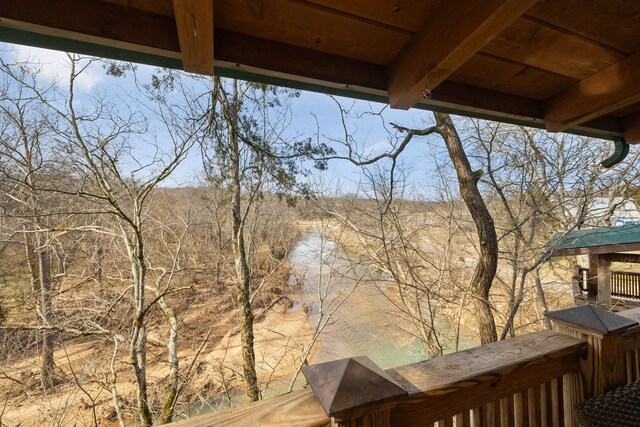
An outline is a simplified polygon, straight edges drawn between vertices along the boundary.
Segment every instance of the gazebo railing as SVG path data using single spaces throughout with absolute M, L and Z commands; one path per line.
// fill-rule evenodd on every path
M 640 300 L 640 273 L 619 271 L 611 271 L 611 295 L 616 297 L 629 299 Z

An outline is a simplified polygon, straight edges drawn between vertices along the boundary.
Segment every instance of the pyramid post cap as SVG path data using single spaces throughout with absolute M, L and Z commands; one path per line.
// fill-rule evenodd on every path
M 592 305 L 582 305 L 580 306 L 545 313 L 545 315 L 552 320 L 581 327 L 585 329 L 604 334 L 624 330 L 639 324 L 638 322 L 623 316 L 602 309 Z
M 337 416 L 368 407 L 377 405 L 408 396 L 408 392 L 390 376 L 366 356 L 342 359 L 303 367 L 303 372 L 316 396 L 327 414 L 331 416 Z

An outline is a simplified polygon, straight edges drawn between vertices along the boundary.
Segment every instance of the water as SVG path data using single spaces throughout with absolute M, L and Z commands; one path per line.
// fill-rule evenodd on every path
M 383 293 L 379 288 L 381 276 L 370 268 L 350 261 L 347 255 L 333 242 L 322 237 L 321 231 L 311 231 L 304 235 L 290 252 L 289 260 L 292 265 L 292 274 L 291 278 L 292 290 L 290 297 L 294 302 L 293 308 L 302 307 L 307 310 L 312 328 L 320 321 L 325 321 L 329 313 L 334 310 L 331 321 L 324 329 L 314 349 L 309 363 L 319 363 L 342 358 L 366 355 L 383 369 L 415 362 L 426 358 L 422 343 L 410 334 L 397 326 L 400 313 L 389 298 L 393 297 L 392 293 Z M 337 307 L 343 299 L 342 306 Z
M 331 322 L 327 324 L 315 346 L 309 361 L 313 364 L 349 357 L 367 356 L 383 369 L 399 366 L 424 360 L 428 357 L 421 342 L 410 334 L 399 327 L 400 312 L 389 298 L 393 297 L 393 291 L 384 294 L 381 274 L 366 266 L 348 259 L 348 255 L 333 242 L 323 237 L 319 230 L 306 232 L 290 252 L 289 258 L 292 268 L 290 281 L 292 306 L 289 310 L 306 310 L 312 329 L 320 321 L 325 321 L 332 311 Z M 211 400 L 205 405 L 194 405 L 189 416 L 205 413 L 244 403 L 243 390 L 234 390 L 230 401 L 225 397 Z M 281 394 L 288 389 L 288 380 L 271 383 L 265 397 Z M 298 378 L 299 385 L 305 380 L 301 374 Z

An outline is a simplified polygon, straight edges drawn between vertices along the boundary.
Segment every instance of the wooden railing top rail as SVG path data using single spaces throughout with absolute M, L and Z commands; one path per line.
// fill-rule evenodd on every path
M 390 369 L 385 372 L 408 392 L 408 396 L 383 405 L 385 410 L 391 409 L 393 425 L 408 425 L 425 424 L 479 405 L 485 404 L 579 369 L 580 358 L 586 350 L 586 344 L 583 340 L 550 331 L 543 331 L 454 353 L 421 362 Z M 236 408 L 196 417 L 175 423 L 175 427 L 226 426 L 322 426 L 330 424 L 330 419 L 310 388 L 277 397 L 249 404 Z M 372 409 L 370 405 L 354 408 L 350 414 L 342 413 L 340 417 L 354 416 Z
M 243 405 L 239 407 L 202 415 L 172 423 L 170 427 L 211 427 L 215 426 L 236 427 L 258 426 L 279 427 L 322 427 L 330 425 L 330 418 L 325 412 L 311 389 L 307 388 L 264 400 Z
M 585 341 L 559 333 L 548 331 L 542 331 L 506 340 L 386 371 L 403 385 L 409 392 L 409 398 L 403 401 L 397 402 L 397 408 L 392 410 L 393 426 L 423 425 L 514 394 L 551 379 L 579 370 L 581 356 L 585 354 L 587 345 Z
M 537 368 L 561 360 L 561 374 L 568 372 L 567 365 L 573 368 L 578 361 L 580 351 L 586 348 L 584 341 L 551 331 L 537 332 L 490 344 L 387 370 L 387 372 L 403 385 L 409 391 L 410 397 L 417 398 L 447 394 L 484 383 L 496 383 L 505 379 L 524 368 L 532 366 Z M 522 383 L 523 379 L 519 376 L 518 381 Z M 554 378 L 558 374 L 550 373 Z

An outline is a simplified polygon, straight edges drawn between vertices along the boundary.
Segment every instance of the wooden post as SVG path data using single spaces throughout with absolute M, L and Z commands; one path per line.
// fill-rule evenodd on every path
M 608 309 L 611 305 L 611 287 L 610 283 L 611 279 L 610 269 L 611 265 L 611 261 L 603 256 L 598 256 L 597 263 L 598 267 L 597 268 L 598 273 L 597 278 L 598 289 L 597 298 L 597 303 Z
M 623 349 L 623 332 L 629 328 L 638 325 L 638 322 L 590 305 L 585 305 L 547 313 L 548 317 L 553 321 L 554 327 L 558 332 L 587 340 L 588 346 L 588 355 L 581 361 L 581 369 L 585 398 L 597 396 L 625 384 L 625 357 Z
M 389 402 L 407 397 L 407 391 L 390 376 L 365 356 L 305 366 L 303 372 L 320 403 L 331 418 L 331 427 L 356 427 L 360 426 L 375 427 L 390 427 L 391 423 Z
M 587 281 L 588 293 L 588 297 L 597 297 L 598 291 L 598 258 L 599 258 L 597 254 L 592 254 L 594 255 L 589 255 L 589 269 Z
M 582 291 L 580 287 L 580 281 L 583 279 L 580 264 L 575 264 L 572 270 L 572 275 L 571 280 L 573 296 L 576 297 L 582 297 Z

